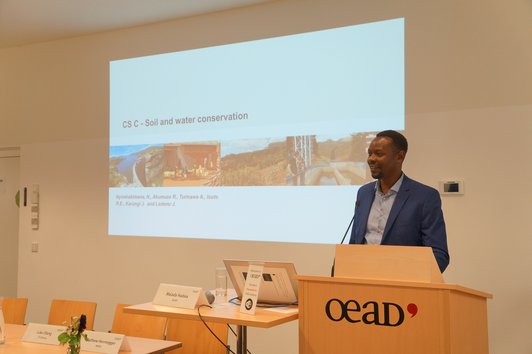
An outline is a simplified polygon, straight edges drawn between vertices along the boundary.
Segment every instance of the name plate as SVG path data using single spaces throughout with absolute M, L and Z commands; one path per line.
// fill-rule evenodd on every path
M 44 344 L 55 345 L 57 346 L 59 343 L 58 336 L 66 330 L 66 326 L 51 325 L 45 324 L 29 323 L 26 327 L 26 329 L 22 338 L 22 342 L 28 342 Z
M 208 304 L 208 302 L 202 288 L 198 287 L 192 287 L 161 283 L 157 291 L 152 304 L 191 309 L 194 309 L 197 305 Z
M 83 333 L 86 333 L 88 338 L 86 341 L 83 338 L 81 341 L 81 349 L 84 351 L 88 351 L 107 354 L 117 354 L 120 350 L 131 351 L 125 335 L 121 334 L 110 333 L 104 332 L 86 331 Z
M 250 264 L 248 270 L 246 278 L 244 290 L 243 291 L 241 304 L 240 308 L 240 312 L 243 313 L 254 315 L 256 311 L 256 308 L 261 281 L 264 266 L 257 264 Z

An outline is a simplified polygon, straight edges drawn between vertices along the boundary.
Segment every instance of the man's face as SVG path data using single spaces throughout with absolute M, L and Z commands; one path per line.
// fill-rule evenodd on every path
M 397 151 L 393 146 L 392 139 L 387 137 L 377 137 L 372 140 L 368 149 L 368 155 L 367 162 L 369 166 L 371 174 L 374 179 L 383 179 L 400 174 L 405 155 L 404 151 Z

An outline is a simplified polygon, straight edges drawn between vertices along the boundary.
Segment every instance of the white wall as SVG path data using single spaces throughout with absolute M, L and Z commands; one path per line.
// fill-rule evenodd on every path
M 114 305 L 119 302 L 144 302 L 150 300 L 158 283 L 165 281 L 209 287 L 213 285 L 214 269 L 225 258 L 256 258 L 293 260 L 300 274 L 328 274 L 333 253 L 333 246 L 151 238 L 107 237 L 108 99 L 108 60 L 171 51 L 404 16 L 406 20 L 407 133 L 411 146 L 404 169 L 409 176 L 434 186 L 443 178 L 459 178 L 465 181 L 466 194 L 461 197 L 443 197 L 443 205 L 448 229 L 451 264 L 445 275 L 445 280 L 494 293 L 494 299 L 489 302 L 490 350 L 496 354 L 527 354 L 531 352 L 532 285 L 528 272 L 532 267 L 532 229 L 529 223 L 531 193 L 527 184 L 532 178 L 531 149 L 529 142 L 532 132 L 532 6 L 529 1 L 511 0 L 501 2 L 493 0 L 399 1 L 285 0 L 235 10 L 130 29 L 0 51 L 0 146 L 21 146 L 21 185 L 39 184 L 41 189 L 41 226 L 38 232 L 30 231 L 28 207 L 20 212 L 18 295 L 30 297 L 27 321 L 45 322 L 51 298 L 91 299 L 97 302 L 96 330 L 110 329 Z M 267 330 L 251 330 L 249 343 L 253 353 L 297 353 L 297 322 Z M 40 253 L 30 253 L 30 242 L 40 242 Z

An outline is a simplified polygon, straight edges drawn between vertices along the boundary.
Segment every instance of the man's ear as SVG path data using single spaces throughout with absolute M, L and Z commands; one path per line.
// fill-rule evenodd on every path
M 402 163 L 404 161 L 406 154 L 407 153 L 403 150 L 400 150 L 397 154 L 397 159 Z

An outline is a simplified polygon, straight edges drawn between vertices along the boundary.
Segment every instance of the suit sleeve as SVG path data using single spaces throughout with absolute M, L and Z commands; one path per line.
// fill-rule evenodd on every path
M 431 247 L 441 272 L 443 273 L 448 266 L 450 257 L 448 252 L 446 232 L 445 224 L 441 207 L 441 200 L 437 190 L 431 189 L 428 193 L 427 199 L 423 207 L 423 213 L 421 229 L 421 234 L 423 245 Z

